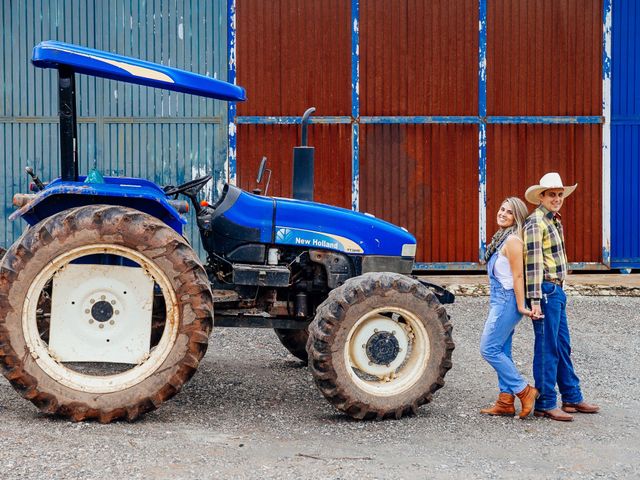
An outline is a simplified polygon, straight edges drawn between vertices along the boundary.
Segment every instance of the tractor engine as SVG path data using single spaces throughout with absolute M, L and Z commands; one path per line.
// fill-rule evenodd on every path
M 198 212 L 197 219 L 203 245 L 208 254 L 207 267 L 217 304 L 236 303 L 235 307 L 261 310 L 273 316 L 307 320 L 313 318 L 317 306 L 325 300 L 329 291 L 342 285 L 348 279 L 366 272 L 387 271 L 410 274 L 416 245 L 414 237 L 404 230 L 368 215 L 326 205 L 303 201 L 254 195 L 233 186 L 226 185 L 221 196 L 215 204 L 207 204 Z

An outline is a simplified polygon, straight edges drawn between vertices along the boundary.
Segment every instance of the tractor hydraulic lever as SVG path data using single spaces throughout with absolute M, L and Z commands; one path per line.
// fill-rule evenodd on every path
M 32 179 L 35 185 L 35 188 L 39 191 L 44 190 L 45 186 L 35 173 L 33 168 L 29 166 L 25 168 L 26 172 Z

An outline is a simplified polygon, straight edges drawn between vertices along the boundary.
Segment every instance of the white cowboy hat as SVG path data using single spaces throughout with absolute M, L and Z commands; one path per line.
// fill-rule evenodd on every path
M 568 197 L 576 189 L 577 185 L 569 186 L 564 186 L 559 174 L 555 172 L 551 172 L 544 175 L 540 180 L 539 184 L 531 186 L 526 190 L 525 197 L 527 201 L 535 205 L 539 205 L 540 201 L 539 194 L 544 191 L 550 189 L 564 189 L 564 198 Z

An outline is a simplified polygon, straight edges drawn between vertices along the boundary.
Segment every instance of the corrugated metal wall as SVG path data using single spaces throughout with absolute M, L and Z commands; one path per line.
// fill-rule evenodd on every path
M 238 104 L 238 115 L 246 116 L 255 115 L 283 116 L 300 115 L 311 105 L 317 108 L 315 115 L 349 115 L 351 111 L 350 72 L 350 0 L 317 0 L 311 1 L 289 0 L 238 0 L 237 5 L 237 43 L 238 47 L 237 66 L 238 83 L 247 89 L 249 101 Z
M 515 195 L 524 199 L 524 193 L 527 187 L 536 183 L 541 176 L 550 171 L 559 172 L 565 184 L 579 183 L 575 193 L 566 201 L 561 213 L 565 230 L 568 258 L 574 262 L 601 262 L 602 235 L 601 201 L 602 197 L 601 184 L 602 157 L 601 146 L 601 125 L 561 125 L 521 124 L 516 125 L 489 125 L 487 137 L 488 158 L 487 165 L 487 231 L 491 236 L 495 231 L 496 213 L 503 199 Z
M 427 2 L 416 0 L 397 0 L 391 4 L 386 0 L 369 0 L 361 3 L 360 20 L 361 75 L 360 114 L 369 116 L 478 115 L 478 11 L 477 0 L 439 0 Z
M 237 81 L 248 88 L 250 101 L 238 107 L 238 183 L 250 188 L 262 152 L 277 157 L 275 193 L 286 195 L 290 190 L 291 149 L 298 127 L 291 126 L 308 105 L 319 105 L 317 121 L 341 125 L 318 129 L 339 131 L 338 142 L 317 144 L 317 151 L 334 175 L 325 186 L 321 174 L 316 176 L 317 200 L 347 206 L 350 171 L 352 206 L 406 227 L 418 236 L 417 263 L 422 268 L 477 268 L 487 239 L 495 230 L 495 212 L 504 196 L 521 195 L 547 171 L 559 171 L 566 181 L 581 184 L 565 209 L 569 255 L 576 266 L 597 267 L 602 261 L 602 80 L 603 0 L 439 0 L 427 2 L 416 0 L 325 0 L 312 2 L 237 0 Z M 348 150 L 349 123 L 353 134 Z
M 256 176 L 262 156 L 268 156 L 268 168 L 272 170 L 268 194 L 285 197 L 292 197 L 292 177 L 293 157 L 292 148 L 300 143 L 299 126 L 295 125 L 239 125 L 238 130 L 238 185 L 249 191 L 256 187 Z M 315 152 L 314 197 L 316 201 L 349 208 L 351 201 L 351 190 L 350 186 L 351 168 L 350 160 L 351 150 L 351 138 L 349 126 L 344 125 L 309 125 L 308 143 L 316 148 Z M 259 186 L 264 190 L 264 182 Z
M 537 2 L 490 0 L 488 4 L 487 111 L 490 116 L 597 116 L 602 114 L 602 2 L 578 0 L 544 0 Z M 574 262 L 601 262 L 602 256 L 601 176 L 602 172 L 601 125 L 586 124 L 568 125 L 538 124 L 501 124 L 487 126 L 487 231 L 490 236 L 496 230 L 495 213 L 501 201 L 507 196 L 516 195 L 522 198 L 528 185 L 535 184 L 546 171 L 558 171 L 566 184 L 579 183 L 578 189 L 566 203 L 562 213 L 566 229 L 568 257 Z
M 611 159 L 611 265 L 624 268 L 640 268 L 640 71 L 640 4 L 636 0 L 627 2 L 615 2 L 613 10 L 612 98 Z
M 237 82 L 248 90 L 248 101 L 238 105 L 238 116 L 301 116 L 309 106 L 316 107 L 316 116 L 336 116 L 349 115 L 351 110 L 350 65 L 350 4 L 348 0 L 320 0 L 309 2 L 294 0 L 240 0 L 237 5 Z M 262 155 L 268 155 L 273 175 L 269 193 L 282 196 L 291 196 L 292 168 L 292 148 L 300 143 L 299 127 L 291 125 L 243 124 L 238 126 L 237 165 L 237 184 L 250 190 L 255 186 L 255 175 Z M 351 202 L 351 135 L 349 127 L 344 125 L 311 125 L 309 143 L 316 147 L 315 197 L 316 201 L 349 207 Z
M 57 175 L 58 159 L 55 75 L 29 66 L 30 48 L 40 40 L 53 38 L 169 64 L 225 79 L 227 42 L 231 42 L 229 70 L 248 91 L 249 101 L 238 105 L 237 128 L 228 129 L 238 154 L 232 147 L 227 164 L 226 104 L 208 100 L 80 76 L 80 169 L 86 171 L 95 160 L 106 173 L 141 176 L 163 183 L 176 183 L 206 171 L 214 171 L 218 190 L 228 178 L 251 190 L 260 158 L 267 154 L 274 173 L 270 194 L 290 195 L 292 147 L 299 142 L 298 118 L 308 106 L 317 106 L 316 123 L 310 126 L 310 142 L 316 146 L 316 200 L 367 211 L 405 226 L 417 234 L 420 246 L 417 260 L 424 265 L 456 265 L 475 269 L 486 238 L 492 234 L 496 205 L 505 195 L 520 194 L 546 170 L 558 170 L 567 181 L 581 184 L 565 210 L 570 257 L 574 262 L 601 262 L 602 205 L 602 139 L 602 9 L 610 0 L 542 0 L 538 2 L 498 0 L 394 0 L 320 0 L 306 3 L 298 0 L 175 1 L 15 0 L 0 6 L 3 48 L 0 75 L 5 87 L 0 98 L 0 150 L 6 170 L 1 178 L 7 219 L 12 193 L 26 187 L 22 168 L 30 162 L 46 179 Z M 612 168 L 616 168 L 615 149 L 635 149 L 635 120 L 614 135 Z M 22 227 L 5 224 L 0 226 L 5 243 L 16 237 Z M 629 38 L 634 38 L 632 3 L 624 15 Z M 631 253 L 624 242 L 617 255 L 628 258 Z M 634 179 L 632 170 L 620 174 Z
M 367 212 L 406 228 L 418 238 L 417 258 L 421 261 L 466 262 L 478 256 L 478 181 L 477 170 L 478 130 L 476 125 L 447 124 L 409 125 L 362 125 L 361 130 L 360 190 L 361 194 L 360 210 Z
M 0 244 L 10 244 L 21 232 L 24 222 L 8 222 L 13 194 L 26 189 L 25 165 L 33 165 L 44 180 L 58 176 L 59 166 L 56 71 L 34 68 L 30 63 L 32 46 L 43 40 L 53 39 L 136 57 L 224 79 L 227 73 L 227 13 L 225 1 L 196 0 L 164 1 L 110 0 L 14 0 L 2 2 L 0 16 L 2 51 L 0 74 L 3 90 L 0 100 L 0 154 L 4 168 L 0 181 L 5 215 L 0 225 Z M 219 187 L 226 179 L 226 152 L 227 146 L 226 103 L 192 96 L 79 75 L 77 79 L 79 122 L 79 150 L 80 172 L 85 174 L 95 161 L 102 172 L 109 175 L 139 176 L 163 184 L 175 184 L 206 173 L 214 173 Z M 187 233 L 195 243 L 199 243 L 191 222 Z
M 540 0 L 534 1 L 488 0 L 487 103 L 488 114 L 500 116 L 581 116 L 602 114 L 602 0 Z
M 477 158 L 478 130 L 476 125 L 432 124 L 384 124 L 362 125 L 360 129 L 360 209 L 407 228 L 418 237 L 417 260 L 421 262 L 466 262 L 478 259 L 478 162 Z M 414 1 L 397 1 L 392 9 L 385 0 L 376 0 L 361 4 L 360 42 L 361 114 L 369 116 L 477 115 L 478 109 L 478 16 L 474 0 L 424 2 Z

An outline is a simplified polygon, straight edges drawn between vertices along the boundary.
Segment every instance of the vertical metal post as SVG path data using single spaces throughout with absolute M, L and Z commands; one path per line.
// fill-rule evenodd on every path
M 478 79 L 479 111 L 479 148 L 478 173 L 479 187 L 478 191 L 479 209 L 479 261 L 483 261 L 486 248 L 486 167 L 487 160 L 486 155 L 487 102 L 486 59 L 487 39 L 487 0 L 479 0 L 479 75 Z
M 359 118 L 360 114 L 359 83 L 360 66 L 359 59 L 359 0 L 351 0 L 351 21 L 352 31 L 351 54 L 351 80 L 352 102 L 352 118 L 351 122 L 352 126 L 352 210 L 359 211 Z
M 602 93 L 602 100 L 604 121 L 602 129 L 602 262 L 610 268 L 611 262 L 611 215 L 610 211 L 611 207 L 611 119 L 612 115 L 611 94 L 611 72 L 612 26 L 612 0 L 603 0 L 603 24 L 602 77 L 603 84 Z
M 61 168 L 61 179 L 69 181 L 78 181 L 77 135 L 76 101 L 75 100 L 75 78 L 74 71 L 68 67 L 60 66 L 58 70 L 59 98 L 60 138 Z
M 236 115 L 236 102 L 228 102 L 228 143 L 227 158 L 225 164 L 225 173 L 227 181 L 232 185 L 236 185 L 236 146 L 237 144 L 235 119 Z M 227 34 L 228 64 L 227 81 L 235 85 L 237 81 L 236 78 L 236 0 L 228 0 L 227 25 Z

